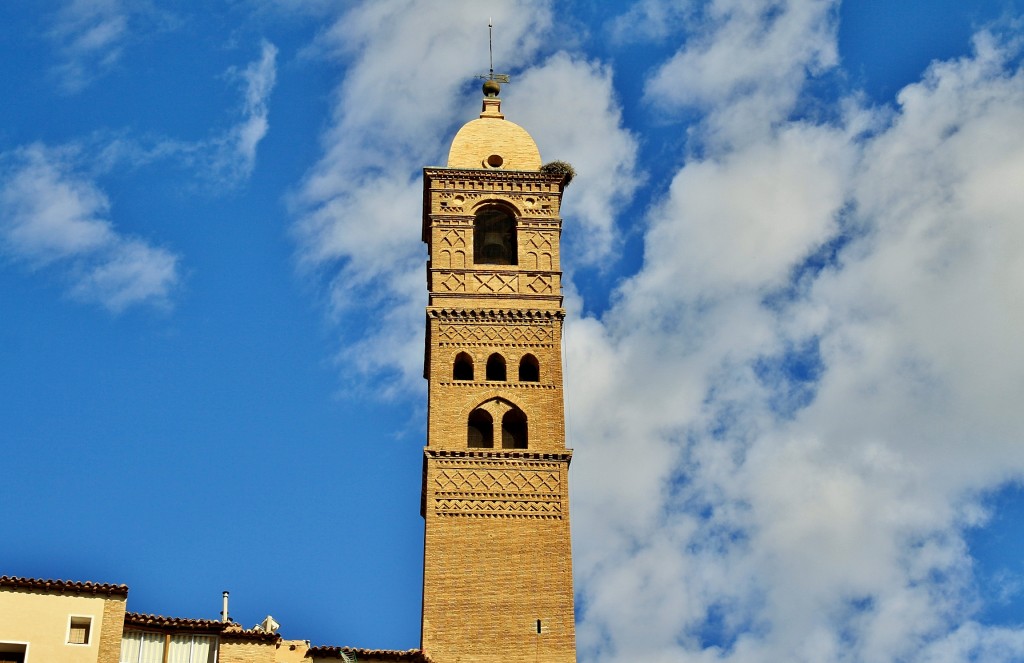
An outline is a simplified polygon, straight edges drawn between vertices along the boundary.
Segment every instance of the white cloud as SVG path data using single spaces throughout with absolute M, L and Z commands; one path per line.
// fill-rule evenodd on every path
M 70 282 L 70 295 L 85 301 L 98 302 L 115 313 L 135 304 L 165 305 L 179 278 L 177 267 L 178 257 L 164 249 L 151 246 L 141 240 L 119 233 L 108 218 L 110 207 L 107 197 L 91 180 L 74 170 L 74 155 L 67 150 L 50 150 L 38 144 L 3 155 L 7 166 L 0 182 L 0 237 L 4 251 L 10 258 L 34 268 L 50 267 L 60 270 Z
M 678 31 L 694 11 L 695 3 L 691 0 L 638 0 L 625 13 L 611 20 L 608 27 L 613 40 L 618 43 L 634 43 L 652 40 L 664 40 Z
M 56 13 L 48 36 L 55 45 L 63 60 L 53 71 L 63 89 L 70 93 L 77 92 L 113 66 L 120 57 L 125 39 L 128 34 L 129 14 L 119 0 L 72 0 Z
M 134 168 L 169 158 L 195 169 L 203 186 L 232 187 L 249 177 L 255 165 L 258 145 L 269 129 L 268 102 L 276 80 L 276 46 L 264 40 L 259 58 L 241 70 L 231 69 L 226 74 L 242 83 L 243 93 L 238 122 L 218 135 L 197 142 L 163 138 L 148 146 L 131 137 L 119 136 L 95 139 L 92 145 L 55 148 L 35 144 L 2 155 L 7 164 L 0 201 L 2 220 L 2 240 L 7 256 L 35 268 L 53 265 L 66 275 L 71 297 L 99 303 L 115 313 L 136 304 L 166 305 L 179 280 L 178 255 L 117 231 L 109 218 L 110 200 L 78 165 L 89 162 L 93 171 L 108 172 L 122 167 Z M 113 4 L 90 5 L 82 2 L 73 6 L 80 12 L 117 7 Z
M 176 28 L 181 20 L 171 12 L 157 7 L 149 0 L 65 0 L 62 7 L 48 16 L 49 28 L 44 34 L 53 46 L 58 63 L 50 68 L 50 73 L 61 91 L 67 94 L 77 93 L 116 68 L 127 47 L 149 33 Z
M 617 237 L 615 219 L 638 185 L 635 163 L 637 147 L 635 138 L 623 128 L 620 108 L 615 99 L 610 68 L 560 52 L 527 71 L 514 82 L 514 90 L 509 92 L 509 110 L 515 114 L 516 122 L 527 128 L 539 146 L 543 147 L 543 161 L 561 160 L 570 162 L 577 172 L 562 212 L 564 224 L 586 240 L 573 247 L 571 261 L 578 265 L 603 260 L 611 255 Z M 517 99 L 530 99 L 530 104 L 515 103 Z
M 894 112 L 879 112 L 846 100 L 840 125 L 787 121 L 800 95 L 807 67 L 827 64 L 834 32 L 824 4 L 782 3 L 770 22 L 791 40 L 731 26 L 755 4 L 711 3 L 712 34 L 657 72 L 650 87 L 690 89 L 669 101 L 697 100 L 705 112 L 706 152 L 684 165 L 649 218 L 643 268 L 621 288 L 605 318 L 569 321 L 566 342 L 570 442 L 578 448 L 573 467 L 575 559 L 582 614 L 578 630 L 581 659 L 595 661 L 1011 661 L 1024 657 L 1023 631 L 977 624 L 972 561 L 962 533 L 983 520 L 978 495 L 1024 476 L 1023 350 L 1015 332 L 1024 326 L 1020 294 L 1024 278 L 1024 238 L 1019 216 L 1024 200 L 1024 77 L 1007 46 L 982 33 L 972 57 L 932 65 L 922 81 L 903 90 Z M 765 52 L 780 74 L 758 73 L 761 64 L 744 60 L 716 69 L 721 48 L 745 45 Z M 677 61 L 698 65 L 695 74 L 671 69 Z M 748 114 L 754 103 L 770 105 L 767 116 Z
M 777 287 L 785 283 L 794 264 L 837 233 L 836 214 L 843 205 L 854 155 L 843 130 L 793 123 L 766 139 L 756 141 L 735 150 L 686 165 L 675 175 L 668 198 L 652 215 L 653 223 L 648 235 L 648 260 L 650 265 L 631 287 L 647 292 L 668 292 L 687 298 L 736 289 Z
M 127 134 L 102 135 L 91 148 L 95 154 L 94 159 L 100 169 L 111 170 L 118 167 L 140 167 L 164 160 L 176 161 L 194 174 L 198 185 L 220 192 L 241 185 L 251 176 L 256 164 L 259 145 L 270 130 L 269 115 L 269 101 L 276 83 L 278 50 L 275 45 L 264 40 L 261 44 L 259 57 L 241 69 L 231 66 L 223 76 L 231 81 L 240 83 L 242 95 L 240 103 L 232 114 L 238 117 L 236 122 L 206 138 L 195 140 L 163 137 L 144 141 Z
M 645 93 L 649 101 L 669 111 L 688 106 L 709 110 L 710 138 L 731 143 L 744 143 L 786 117 L 793 108 L 808 73 L 820 72 L 836 65 L 838 60 L 835 37 L 837 0 L 713 0 L 705 5 L 702 20 L 696 22 L 682 48 L 647 81 Z
M 249 177 L 255 167 L 257 147 L 269 130 L 269 99 L 276 82 L 276 60 L 278 48 L 264 40 L 261 45 L 261 54 L 259 59 L 250 63 L 243 71 L 229 70 L 228 74 L 244 82 L 244 95 L 241 111 L 242 119 L 222 137 L 212 141 L 216 147 L 212 167 L 218 179 L 223 182 L 236 183 Z
M 421 170 L 424 164 L 443 165 L 454 129 L 478 115 L 480 92 L 473 76 L 487 70 L 487 18 L 495 23 L 495 67 L 500 71 L 526 70 L 503 93 L 505 116 L 536 133 L 560 137 L 544 148 L 559 158 L 574 160 L 583 174 L 573 188 L 584 193 L 573 214 L 595 214 L 586 222 L 600 234 L 602 252 L 608 250 L 611 210 L 634 185 L 632 140 L 619 127 L 619 112 L 611 97 L 610 74 L 601 66 L 560 55 L 533 66 L 544 37 L 551 28 L 550 8 L 543 2 L 491 3 L 458 2 L 439 7 L 404 0 L 365 3 L 338 19 L 320 38 L 316 51 L 346 63 L 345 77 L 337 91 L 333 122 L 323 136 L 323 158 L 310 171 L 295 198 L 300 261 L 308 269 L 329 275 L 329 299 L 333 313 L 345 322 L 359 311 L 369 313 L 368 330 L 343 357 L 365 371 L 393 371 L 400 376 L 396 388 L 421 390 L 425 250 L 419 239 L 422 210 Z M 572 127 L 559 102 L 578 104 L 577 123 L 590 122 L 590 139 L 602 132 L 603 143 L 587 144 L 586 127 Z M 367 352 L 386 336 L 397 352 L 389 357 Z M 533 116 L 529 107 L 538 98 L 548 98 L 550 112 Z M 618 172 L 622 181 L 607 187 L 608 178 Z M 538 96 L 540 86 L 554 86 Z M 570 100 L 573 90 L 582 96 Z M 385 320 L 377 311 L 388 310 Z

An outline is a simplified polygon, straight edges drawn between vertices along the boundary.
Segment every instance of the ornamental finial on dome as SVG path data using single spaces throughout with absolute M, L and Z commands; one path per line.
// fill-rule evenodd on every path
M 493 67 L 493 23 L 490 17 L 488 22 L 489 34 L 489 49 L 490 67 L 488 75 L 480 75 L 476 77 L 485 81 L 482 86 L 482 90 L 485 97 L 490 98 L 497 98 L 501 90 L 500 83 L 510 83 L 510 78 L 508 74 L 495 74 Z
M 486 79 L 482 86 L 482 90 L 485 97 L 498 97 L 501 89 L 498 81 L 491 79 Z

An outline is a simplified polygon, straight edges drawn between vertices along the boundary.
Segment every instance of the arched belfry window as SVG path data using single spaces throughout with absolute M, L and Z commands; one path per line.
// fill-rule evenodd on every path
M 468 435 L 467 446 L 470 448 L 494 448 L 493 423 L 493 417 L 489 412 L 481 408 L 477 408 L 470 413 L 468 421 Z
M 502 448 L 507 449 L 526 449 L 528 446 L 527 433 L 527 419 L 525 414 L 517 408 L 513 408 L 505 413 L 502 419 Z
M 494 353 L 488 358 L 486 368 L 486 379 L 490 381 L 504 381 L 507 379 L 506 374 L 506 363 L 504 358 L 498 353 Z
M 540 371 L 539 367 L 539 363 L 535 356 L 531 354 L 526 354 L 521 358 L 519 366 L 519 382 L 539 382 Z
M 471 356 L 465 352 L 461 352 L 455 358 L 453 366 L 453 380 L 473 380 L 474 376 L 473 360 Z
M 487 206 L 477 212 L 474 223 L 474 263 L 480 265 L 518 265 L 518 253 L 515 218 L 505 209 L 497 206 Z
M 472 448 L 493 448 L 498 445 L 504 449 L 528 449 L 528 433 L 527 416 L 521 409 L 512 403 L 501 398 L 492 398 L 476 407 L 469 415 L 467 425 L 467 447 Z

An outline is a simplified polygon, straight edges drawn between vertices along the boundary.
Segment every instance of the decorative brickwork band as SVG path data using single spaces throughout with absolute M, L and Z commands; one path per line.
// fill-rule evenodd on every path
M 432 308 L 427 308 L 427 315 L 432 318 L 445 319 L 452 322 L 494 322 L 502 324 L 507 324 L 511 322 L 531 320 L 563 320 L 565 316 L 565 311 L 561 309 L 480 309 L 458 308 Z
M 558 494 L 560 490 L 560 479 L 558 471 L 510 470 L 496 468 L 468 469 L 445 468 L 440 470 L 435 478 L 436 489 L 440 491 L 503 493 L 507 492 L 526 493 L 538 493 Z
M 511 203 L 520 215 L 533 217 L 550 218 L 556 217 L 559 210 L 559 200 L 556 196 L 539 194 L 531 195 L 512 194 L 508 189 L 493 188 L 481 193 L 474 193 L 469 189 L 440 192 L 436 199 L 436 207 L 431 209 L 433 220 L 463 213 L 481 203 L 497 201 Z
M 573 454 L 572 450 L 568 449 L 563 452 L 552 453 L 521 451 L 509 451 L 451 450 L 424 448 L 424 454 L 429 459 L 448 459 L 454 462 L 446 463 L 444 467 L 458 466 L 457 461 L 465 459 L 519 459 L 570 462 Z M 465 466 L 480 467 L 479 463 Z
M 514 273 L 503 274 L 501 273 L 473 273 L 474 288 L 475 292 L 501 294 L 518 292 L 517 285 L 518 275 Z
M 560 519 L 564 517 L 562 474 L 563 463 L 567 463 L 569 454 L 532 454 L 549 458 L 531 458 L 525 454 L 517 454 L 517 459 L 506 453 L 490 458 L 484 455 L 470 456 L 428 451 L 428 457 L 434 457 L 437 464 L 433 473 L 432 486 L 432 509 L 437 515 L 451 516 L 498 517 Z M 549 456 L 560 456 L 557 460 Z
M 560 500 L 506 500 L 463 498 L 436 498 L 435 503 L 435 512 L 441 515 L 491 516 L 562 519 Z
M 556 291 L 558 275 L 550 273 L 533 273 L 525 272 L 513 273 L 449 271 L 445 269 L 431 270 L 431 280 L 432 288 L 437 294 L 454 293 L 464 293 L 490 295 L 510 295 L 521 294 L 529 296 L 536 295 L 557 295 Z M 465 260 L 465 255 L 458 252 L 453 254 L 444 252 L 440 260 L 442 265 Z M 533 262 L 538 259 L 534 255 Z
M 438 330 L 438 335 L 441 343 L 453 343 L 457 344 L 478 343 L 488 344 L 501 343 L 526 344 L 549 344 L 553 342 L 553 329 L 547 325 L 498 325 L 464 324 L 440 324 Z

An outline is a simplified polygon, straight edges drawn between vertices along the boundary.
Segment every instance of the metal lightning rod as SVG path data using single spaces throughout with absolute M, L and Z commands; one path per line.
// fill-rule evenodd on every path
M 483 75 L 476 76 L 477 79 L 481 79 L 487 81 L 493 81 L 499 83 L 510 83 L 510 78 L 508 74 L 495 74 L 493 66 L 493 22 L 490 17 L 488 21 L 489 37 L 489 74 L 485 76 Z

